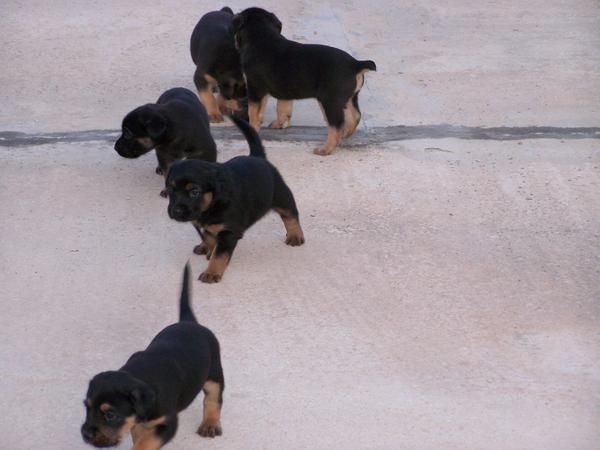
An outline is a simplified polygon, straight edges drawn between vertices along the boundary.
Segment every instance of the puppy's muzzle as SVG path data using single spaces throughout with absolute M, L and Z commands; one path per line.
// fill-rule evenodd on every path
M 81 432 L 83 440 L 87 443 L 92 444 L 95 438 L 97 431 L 98 431 L 96 427 L 85 424 L 83 424 L 81 428 Z
M 168 211 L 170 218 L 179 221 L 190 221 L 190 211 L 188 207 L 184 205 L 180 204 L 176 204 L 173 206 L 169 205 Z

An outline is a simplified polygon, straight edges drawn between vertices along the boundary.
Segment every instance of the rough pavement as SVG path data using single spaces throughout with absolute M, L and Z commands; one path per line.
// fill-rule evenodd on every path
M 461 0 L 454 2 L 328 2 L 262 3 L 281 17 L 286 35 L 300 41 L 330 43 L 377 62 L 379 72 L 369 74 L 361 98 L 363 136 L 385 133 L 389 126 L 460 127 L 583 127 L 592 133 L 587 139 L 456 139 L 424 134 L 401 140 L 351 141 L 328 158 L 313 156 L 311 139 L 265 140 L 267 151 L 296 195 L 307 242 L 302 248 L 286 248 L 281 220 L 271 214 L 248 231 L 220 285 L 193 284 L 193 303 L 197 315 L 221 340 L 226 381 L 222 437 L 210 441 L 194 434 L 201 419 L 201 399 L 182 414 L 172 449 L 595 449 L 599 440 L 600 400 L 600 142 L 593 133 L 600 124 L 600 7 L 593 1 L 478 2 Z M 0 262 L 3 296 L 0 318 L 0 391 L 5 411 L 0 423 L 1 449 L 85 449 L 78 432 L 84 415 L 82 401 L 89 378 L 99 371 L 119 367 L 131 353 L 144 347 L 156 332 L 176 318 L 181 269 L 189 257 L 196 277 L 207 262 L 191 252 L 198 239 L 192 227 L 169 221 L 153 154 L 134 161 L 119 158 L 106 138 L 42 144 L 0 146 Z M 101 6 L 72 1 L 44 2 L 5 1 L 1 22 L 0 130 L 39 134 L 118 129 L 123 114 L 175 85 L 192 87 L 192 68 L 187 48 L 190 32 L 201 13 L 224 5 L 193 1 L 151 3 L 107 1 Z M 233 139 L 228 125 L 215 126 L 221 161 L 247 151 L 243 141 Z M 292 124 L 321 127 L 322 117 L 314 101 L 297 104 Z M 231 1 L 235 11 L 249 5 Z M 265 121 L 274 115 L 272 101 Z

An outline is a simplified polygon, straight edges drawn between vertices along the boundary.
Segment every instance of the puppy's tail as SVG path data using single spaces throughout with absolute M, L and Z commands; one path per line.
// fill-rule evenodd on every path
M 226 6 L 222 8 L 221 9 L 220 11 L 229 13 L 229 14 L 233 15 L 233 12 L 231 8 Z
M 250 156 L 266 159 L 266 154 L 260 138 L 258 134 L 255 129 L 251 127 L 249 123 L 233 115 L 229 115 L 230 120 L 232 120 L 239 129 L 242 132 L 248 143 L 250 148 Z
M 182 286 L 180 300 L 180 311 L 179 322 L 188 321 L 197 322 L 196 318 L 191 308 L 190 303 L 190 274 L 189 261 L 185 266 L 184 270 Z
M 370 60 L 364 60 L 360 61 L 357 61 L 357 67 L 358 71 L 366 70 L 375 71 L 376 71 L 376 65 L 374 61 Z

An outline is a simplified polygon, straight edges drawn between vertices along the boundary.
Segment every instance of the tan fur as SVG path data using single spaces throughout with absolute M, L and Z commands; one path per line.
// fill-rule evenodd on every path
M 293 105 L 293 101 L 289 100 L 281 100 L 277 99 L 277 119 L 271 122 L 269 127 L 275 129 L 284 129 L 290 126 Z
M 145 149 L 149 149 L 154 147 L 154 142 L 151 138 L 147 137 L 143 138 L 137 138 L 137 140 Z
M 202 436 L 214 437 L 222 434 L 220 419 L 221 406 L 219 401 L 221 388 L 218 382 L 208 381 L 203 385 L 203 390 L 205 395 L 203 403 L 203 420 L 198 430 L 198 434 Z
M 228 264 L 230 259 L 230 255 L 228 253 L 224 253 L 217 256 L 215 252 L 216 251 L 212 251 L 207 269 L 200 275 L 199 279 L 204 282 L 209 283 L 214 283 L 220 281 Z
M 213 200 L 213 194 L 212 192 L 208 192 L 203 194 L 201 204 L 201 211 L 203 212 L 207 210 L 210 206 Z
M 217 82 L 214 78 L 209 75 L 205 74 L 204 77 L 208 85 L 205 89 L 200 90 L 198 93 L 201 101 L 205 107 L 207 111 L 209 118 L 209 122 L 216 123 L 223 122 L 224 120 L 219 108 L 217 100 L 213 94 L 213 89 L 217 86 Z
M 275 211 L 280 214 L 283 222 L 286 229 L 286 244 L 294 246 L 302 245 L 305 241 L 302 229 L 298 220 L 298 219 L 291 217 L 289 211 L 280 208 L 276 208 Z
M 257 131 L 259 131 L 263 121 L 264 112 L 270 96 L 266 95 L 258 102 L 249 102 L 248 108 L 248 112 L 250 124 Z
M 145 422 L 137 424 L 131 429 L 131 433 L 134 444 L 133 449 L 138 450 L 146 450 L 159 449 L 162 444 L 161 440 L 155 435 L 155 431 L 156 427 L 162 424 L 166 421 L 166 416 L 161 417 Z
M 241 111 L 242 107 L 240 103 L 237 99 L 226 99 L 219 93 L 216 97 L 217 103 L 221 112 L 226 113 L 231 110 L 232 111 Z
M 340 141 L 342 136 L 342 131 L 334 127 L 328 126 L 328 134 L 326 142 L 315 150 L 314 149 L 314 153 L 323 156 L 332 154 L 335 150 L 336 147 Z
M 111 405 L 107 403 L 102 403 L 99 408 L 101 412 L 106 412 L 113 407 Z

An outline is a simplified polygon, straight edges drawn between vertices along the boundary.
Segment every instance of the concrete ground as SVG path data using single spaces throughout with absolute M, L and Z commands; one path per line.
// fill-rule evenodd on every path
M 413 2 L 380 1 L 298 2 L 289 5 L 271 0 L 261 3 L 281 18 L 286 36 L 306 42 L 330 43 L 378 64 L 361 94 L 362 132 L 392 125 L 551 126 L 557 128 L 557 139 L 494 140 L 433 139 L 391 140 L 374 145 L 346 146 L 326 159 L 312 155 L 313 141 L 265 141 L 267 152 L 296 195 L 307 242 L 302 248 L 286 248 L 281 220 L 271 214 L 248 231 L 220 285 L 193 284 L 195 314 L 220 338 L 227 386 L 223 405 L 223 437 L 211 440 L 194 435 L 201 418 L 201 399 L 180 415 L 179 431 L 170 449 L 598 449 L 600 432 L 600 139 L 560 138 L 562 127 L 594 127 L 600 125 L 600 7 L 595 0 L 474 2 L 470 0 Z M 123 114 L 174 86 L 193 87 L 187 40 L 199 16 L 223 3 L 192 1 L 146 3 L 6 0 L 0 18 L 0 218 L 0 268 L 3 297 L 0 330 L 1 449 L 85 449 L 78 432 L 84 417 L 83 400 L 89 378 L 99 371 L 118 368 L 132 352 L 143 348 L 158 330 L 175 320 L 182 267 L 190 257 L 196 278 L 207 262 L 191 252 L 198 239 L 193 227 L 168 220 L 153 153 L 134 161 L 119 158 L 108 140 L 78 140 L 86 130 L 117 130 Z M 64 142 L 42 145 L 1 144 L 4 130 L 29 133 L 70 132 Z M 292 124 L 322 126 L 321 114 L 313 100 L 297 103 Z M 218 140 L 220 161 L 248 152 L 243 141 L 228 138 Z M 237 10 L 250 5 L 235 0 L 228 5 Z M 272 101 L 266 121 L 274 117 Z

